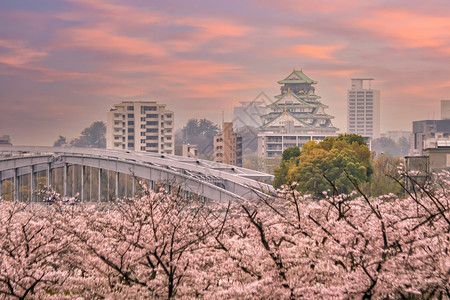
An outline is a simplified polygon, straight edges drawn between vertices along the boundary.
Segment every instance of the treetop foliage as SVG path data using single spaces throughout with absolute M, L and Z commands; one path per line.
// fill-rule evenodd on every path
M 206 119 L 198 119 L 194 118 L 188 120 L 187 124 L 175 135 L 176 143 L 180 144 L 185 143 L 194 144 L 198 146 L 198 153 L 201 154 L 209 153 L 213 153 L 213 137 L 219 134 L 219 126 L 211 121 Z
M 336 186 L 339 193 L 349 193 L 354 189 L 354 185 L 366 182 L 370 179 L 373 169 L 371 162 L 371 154 L 362 137 L 354 134 L 342 134 L 337 137 L 328 137 L 318 143 L 314 141 L 310 141 L 303 145 L 301 151 L 296 147 L 286 149 L 283 153 L 280 167 L 275 169 L 274 187 L 278 188 L 283 184 L 295 182 L 297 183 L 296 187 L 300 192 L 320 195 L 325 191 L 333 189 L 333 185 Z
M 92 148 L 106 148 L 106 126 L 104 122 L 100 121 L 93 122 L 89 127 L 84 129 L 79 137 L 74 139 L 68 143 L 66 137 L 60 135 L 57 140 L 54 144 L 54 147 L 67 146 L 79 147 Z

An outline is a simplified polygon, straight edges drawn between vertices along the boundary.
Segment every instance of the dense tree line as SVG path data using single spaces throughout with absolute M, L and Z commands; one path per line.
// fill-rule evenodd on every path
M 93 123 L 82 131 L 80 136 L 70 141 L 68 141 L 66 137 L 60 135 L 53 145 L 54 147 L 69 146 L 74 147 L 97 148 L 106 148 L 106 127 L 105 123 L 101 121 L 98 121 Z

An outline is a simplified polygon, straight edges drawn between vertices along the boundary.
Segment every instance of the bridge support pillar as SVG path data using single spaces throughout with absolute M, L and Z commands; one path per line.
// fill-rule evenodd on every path
M 19 182 L 18 169 L 16 168 L 14 168 L 14 176 L 13 183 L 14 187 L 13 194 L 13 201 L 18 201 L 19 199 Z
M 115 172 L 115 200 L 117 201 L 119 197 L 119 172 Z
M 66 197 L 68 192 L 67 190 L 68 188 L 68 165 L 69 164 L 65 163 L 63 169 L 63 196 Z
M 80 197 L 81 201 L 84 201 L 84 193 L 85 185 L 84 187 L 85 175 L 85 166 L 81 166 L 81 193 Z
M 132 174 L 132 198 L 134 198 L 136 193 L 136 178 L 134 174 Z
M 3 195 L 2 190 L 2 173 L 0 170 L 0 198 L 2 198 L 2 193 Z
M 36 166 L 34 165 L 31 166 L 30 175 L 30 199 L 32 202 L 36 201 L 36 188 L 37 184 L 36 175 Z
M 52 184 L 52 174 L 51 163 L 48 163 L 47 168 L 47 188 L 49 188 Z
M 98 170 L 98 200 L 100 203 L 101 199 L 101 188 L 102 170 L 100 167 Z

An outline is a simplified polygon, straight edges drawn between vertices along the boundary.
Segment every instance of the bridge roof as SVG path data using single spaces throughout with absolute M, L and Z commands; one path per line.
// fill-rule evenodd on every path
M 153 153 L 122 150 L 99 149 L 91 148 L 51 147 L 42 147 L 34 146 L 30 147 L 0 146 L 0 155 L 7 156 L 17 156 L 21 157 L 26 156 L 46 155 L 50 154 L 55 156 L 62 155 L 79 155 L 91 158 L 96 158 L 126 161 L 133 163 L 152 165 L 159 168 L 164 168 L 183 175 L 206 181 L 210 178 L 220 178 L 249 188 L 258 189 L 263 189 L 267 191 L 274 191 L 270 183 L 273 179 L 273 175 L 268 174 L 244 168 L 200 159 L 171 155 Z

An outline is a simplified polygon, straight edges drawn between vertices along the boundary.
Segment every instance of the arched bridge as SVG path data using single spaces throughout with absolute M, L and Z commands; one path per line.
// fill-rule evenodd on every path
M 151 188 L 162 185 L 168 188 L 175 188 L 184 193 L 190 193 L 211 199 L 225 201 L 239 199 L 249 199 L 266 195 L 274 192 L 271 182 L 274 176 L 252 170 L 204 160 L 179 156 L 142 152 L 86 148 L 25 147 L 2 146 L 0 150 L 0 195 L 10 194 L 11 199 L 19 200 L 28 199 L 32 201 L 36 199 L 35 190 L 41 185 L 56 186 L 58 192 L 65 196 L 73 196 L 78 192 L 82 200 L 111 200 L 129 196 L 134 196 L 140 186 L 136 184 L 137 180 L 145 182 Z

